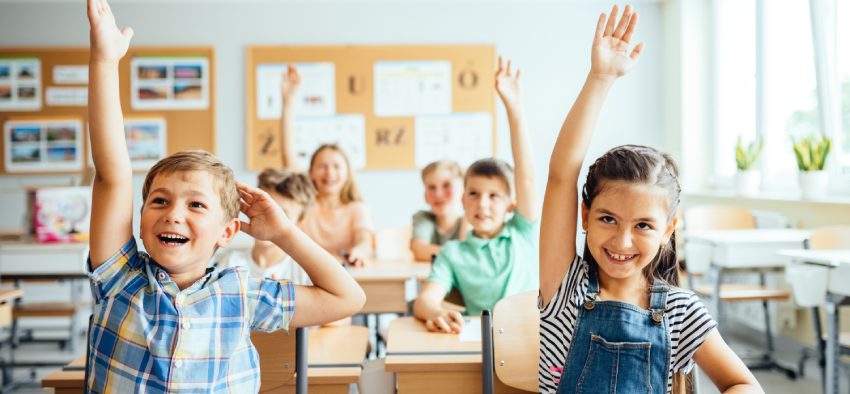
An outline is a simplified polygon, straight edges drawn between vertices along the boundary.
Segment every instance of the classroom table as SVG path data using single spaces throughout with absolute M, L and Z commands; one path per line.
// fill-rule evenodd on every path
M 308 377 L 309 393 L 314 394 L 348 394 L 349 384 L 355 384 L 359 381 L 362 363 L 368 346 L 368 331 L 365 327 L 353 326 L 333 327 L 312 328 L 308 330 Z M 54 389 L 56 394 L 75 393 L 82 392 L 83 387 L 85 360 L 81 357 L 75 360 L 60 371 L 55 372 L 42 379 L 42 387 Z M 294 380 L 291 385 L 284 387 L 283 393 L 295 393 Z
M 369 262 L 368 266 L 348 269 L 353 278 L 358 282 L 366 294 L 366 302 L 360 313 L 368 314 L 377 313 L 395 313 L 406 314 L 408 310 L 408 303 L 415 295 L 407 291 L 409 282 L 427 277 L 431 267 L 430 263 L 415 262 L 408 260 L 377 260 Z
M 0 327 L 9 327 L 12 323 L 12 305 L 23 296 L 23 291 L 18 288 L 0 288 Z M 0 387 L 0 391 L 4 391 L 9 388 L 8 386 L 13 385 L 11 372 L 14 362 L 14 350 L 12 347 L 12 339 L 10 336 L 6 341 L 6 345 L 10 347 L 11 358 L 7 363 L 7 360 L 0 358 L 0 366 L 2 369 L 3 387 Z
M 482 391 L 482 363 L 480 334 L 477 341 L 461 341 L 460 335 L 429 332 L 423 322 L 413 317 L 405 317 L 394 320 L 390 325 L 385 370 L 396 374 L 398 394 L 419 393 L 477 393 Z M 521 392 L 507 386 L 497 380 L 495 384 L 496 393 L 514 393 Z M 468 319 L 479 319 L 477 316 Z
M 850 249 L 784 249 L 777 252 L 780 256 L 790 257 L 793 261 L 822 266 L 831 268 L 828 275 L 827 292 L 825 303 L 827 337 L 825 359 L 826 359 L 825 390 L 826 394 L 837 394 L 839 385 L 839 372 L 838 368 L 839 354 L 840 315 L 838 311 L 838 306 L 850 299 Z

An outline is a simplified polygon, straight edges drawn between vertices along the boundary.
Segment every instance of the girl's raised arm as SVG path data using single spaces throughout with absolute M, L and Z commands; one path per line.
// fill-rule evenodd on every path
M 578 193 L 577 186 L 579 175 L 600 110 L 610 88 L 616 79 L 625 74 L 634 66 L 644 45 L 639 44 L 629 53 L 630 42 L 638 22 L 638 14 L 633 12 L 630 6 L 626 6 L 618 24 L 616 18 L 619 8 L 615 5 L 607 19 L 604 13 L 600 15 L 593 42 L 591 69 L 585 83 L 561 128 L 550 159 L 548 180 L 544 198 L 540 240 L 540 293 L 544 306 L 553 297 L 576 254 L 575 241 L 577 222 Z

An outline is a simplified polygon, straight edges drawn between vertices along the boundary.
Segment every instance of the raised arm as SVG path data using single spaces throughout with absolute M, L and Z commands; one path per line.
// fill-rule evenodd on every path
M 287 72 L 282 75 L 281 89 L 282 103 L 281 130 L 281 138 L 282 164 L 284 168 L 298 170 L 297 161 L 297 154 L 295 149 L 294 140 L 295 127 L 294 118 L 295 116 L 294 99 L 301 82 L 301 78 L 295 66 L 291 62 L 288 66 Z
M 88 17 L 90 24 L 89 84 L 88 105 L 88 115 L 92 156 L 95 168 L 95 177 L 93 182 L 90 233 L 90 257 L 92 269 L 96 268 L 118 251 L 132 236 L 133 197 L 131 167 L 126 145 L 119 91 L 118 63 L 127 52 L 133 32 L 129 27 L 119 30 L 114 17 L 106 0 L 88 0 Z
M 512 153 L 515 169 L 516 209 L 523 217 L 531 221 L 537 221 L 540 216 L 535 183 L 534 179 L 533 154 L 522 102 L 520 84 L 520 72 L 518 68 L 515 74 L 512 73 L 510 59 L 504 68 L 503 61 L 501 55 L 498 59 L 498 69 L 495 76 L 495 86 L 500 98 L 504 104 L 508 118 L 510 131 Z
M 544 197 L 540 239 L 540 290 L 543 303 L 547 304 L 556 291 L 576 254 L 575 241 L 576 237 L 578 197 L 577 183 L 579 175 L 598 116 L 609 89 L 617 78 L 625 74 L 634 66 L 644 45 L 639 44 L 629 53 L 630 42 L 638 22 L 638 14 L 633 12 L 627 5 L 618 24 L 616 20 L 618 9 L 615 4 L 608 19 L 603 12 L 599 17 L 592 48 L 591 68 L 584 85 L 560 129 L 550 160 L 548 181 Z
M 360 310 L 365 302 L 365 294 L 361 288 L 332 255 L 323 249 L 299 229 L 295 223 L 287 218 L 278 204 L 264 191 L 239 183 L 238 187 L 242 200 L 242 211 L 250 220 L 241 224 L 241 230 L 257 239 L 271 241 L 290 255 L 302 267 L 313 282 L 314 286 L 296 286 L 295 291 L 296 309 L 289 327 L 300 327 L 316 325 L 338 320 L 352 315 Z

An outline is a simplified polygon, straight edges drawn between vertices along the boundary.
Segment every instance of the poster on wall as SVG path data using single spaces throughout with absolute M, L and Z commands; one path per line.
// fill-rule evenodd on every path
M 330 62 L 316 62 L 312 63 L 296 63 L 295 65 L 301 78 L 301 83 L 294 99 L 295 105 L 295 113 L 299 116 L 330 116 L 336 113 L 335 80 L 335 65 Z M 257 112 L 258 119 L 279 119 L 281 115 L 281 89 L 282 75 L 288 70 L 288 64 L 272 63 L 258 64 L 256 72 Z
M 36 236 L 36 240 L 40 243 L 69 242 L 86 242 L 89 238 L 89 228 L 91 208 L 91 187 L 52 187 L 34 190 L 30 197 L 34 215 L 33 220 L 33 226 Z
M 298 117 L 295 122 L 295 132 L 294 141 L 296 152 L 296 160 L 300 168 L 309 168 L 309 161 L 313 153 L 320 145 L 332 143 L 340 146 L 349 158 L 352 169 L 363 169 L 366 164 L 366 152 L 365 119 L 363 115 L 357 114 L 347 114 L 324 117 Z
M 126 118 L 124 124 L 127 147 L 133 170 L 145 170 L 150 168 L 158 161 L 166 156 L 166 120 L 163 118 Z
M 464 169 L 480 158 L 493 157 L 493 132 L 492 113 L 455 113 L 448 115 L 419 116 L 415 118 L 415 160 L 417 167 L 421 168 L 434 161 L 445 159 L 455 160 Z
M 5 170 L 10 173 L 21 172 L 43 172 L 79 170 L 82 166 L 82 121 L 75 119 L 58 120 L 7 121 L 4 125 Z
M 448 61 L 379 61 L 374 64 L 374 113 L 378 116 L 411 116 L 435 114 L 447 114 L 452 112 L 452 64 Z
M 134 57 L 131 61 L 131 107 L 135 110 L 174 110 L 207 109 L 209 105 L 209 62 L 207 57 Z
M 35 111 L 41 109 L 41 83 L 40 60 L 36 58 L 0 58 L 0 111 L 6 110 L 25 111 Z

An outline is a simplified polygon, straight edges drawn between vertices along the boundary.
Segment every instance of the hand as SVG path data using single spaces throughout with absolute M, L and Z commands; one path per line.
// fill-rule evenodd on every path
M 343 255 L 343 256 L 348 264 L 355 267 L 361 267 L 365 266 L 365 261 L 369 254 L 367 251 L 364 251 L 357 247 L 353 247 L 349 253 Z
M 605 24 L 606 14 L 600 14 L 592 49 L 591 74 L 597 76 L 618 77 L 624 75 L 636 64 L 644 45 L 639 42 L 629 54 L 630 43 L 638 22 L 638 14 L 632 10 L 628 4 L 624 10 L 619 22 L 616 24 L 616 16 L 619 8 L 615 4 Z
M 90 24 L 90 62 L 117 63 L 127 52 L 133 33 L 132 28 L 127 27 L 119 31 L 109 5 L 106 0 L 88 0 L 88 16 Z
M 286 72 L 282 75 L 281 84 L 281 92 L 284 105 L 285 104 L 292 103 L 292 99 L 296 93 L 301 83 L 301 77 L 294 65 L 290 63 Z
M 498 68 L 495 77 L 495 86 L 499 96 L 507 108 L 508 107 L 515 107 L 521 103 L 521 93 L 519 81 L 521 72 L 521 70 L 517 69 L 515 74 L 512 74 L 511 67 L 511 61 L 507 60 L 507 66 L 503 68 L 503 60 L 500 55 L 498 58 Z
M 267 192 L 249 186 L 237 181 L 237 188 L 241 197 L 241 202 L 240 211 L 249 217 L 249 222 L 241 222 L 241 230 L 246 233 L 259 240 L 271 240 L 277 236 L 282 229 L 290 228 L 294 225 L 292 221 L 287 218 L 282 208 L 271 198 Z
M 443 310 L 437 315 L 425 321 L 427 330 L 434 332 L 449 333 L 459 334 L 463 328 L 463 317 L 459 312 Z

